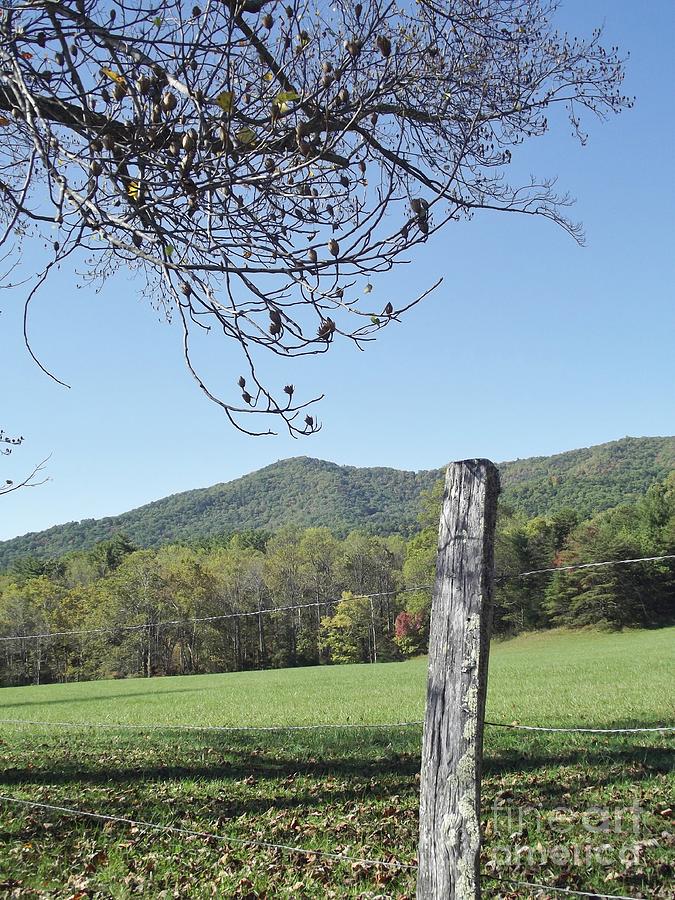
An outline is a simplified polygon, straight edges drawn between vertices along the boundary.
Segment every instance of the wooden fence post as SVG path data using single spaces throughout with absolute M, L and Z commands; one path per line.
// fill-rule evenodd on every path
M 483 732 L 494 575 L 494 536 L 499 480 L 497 468 L 488 460 L 476 459 L 453 463 L 448 467 L 439 531 L 437 565 L 430 630 L 428 686 L 422 753 L 417 900 L 480 900 L 480 796 Z

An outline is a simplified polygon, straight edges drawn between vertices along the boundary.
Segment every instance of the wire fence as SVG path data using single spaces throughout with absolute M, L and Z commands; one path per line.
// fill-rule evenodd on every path
M 423 720 L 380 723 L 374 722 L 358 722 L 266 725 L 193 725 L 178 723 L 140 723 L 36 720 L 19 718 L 0 718 L 0 724 L 23 726 L 96 729 L 131 730 L 152 731 L 150 730 L 236 733 L 241 732 L 283 732 L 325 730 L 372 729 L 398 729 L 424 726 Z M 485 726 L 515 730 L 551 733 L 627 734 L 650 733 L 675 733 L 675 726 L 633 727 L 619 728 L 565 727 L 533 726 L 516 723 L 503 723 L 484 721 Z
M 249 838 L 238 838 L 212 832 L 156 823 L 108 814 L 84 810 L 4 795 L 0 795 L 0 802 L 64 815 L 117 824 L 144 830 L 214 841 L 233 847 L 243 847 L 277 851 L 293 855 L 299 855 L 308 858 L 318 858 L 370 867 L 414 871 L 418 868 L 416 863 L 408 863 L 393 859 L 376 859 L 325 850 L 321 848 L 309 848 L 286 844 Z M 591 898 L 598 900 L 636 900 L 631 896 L 590 892 L 541 884 L 533 882 L 504 878 L 483 872 L 480 878 L 497 883 L 571 896 Z
M 23 726 L 76 728 L 151 731 L 150 730 L 236 733 L 243 732 L 282 732 L 359 729 L 391 729 L 417 727 L 424 725 L 422 721 L 416 721 L 389 723 L 326 723 L 273 725 L 269 726 L 255 725 L 195 725 L 163 723 L 110 723 L 42 721 L 22 719 L 3 719 L 0 723 Z
M 411 871 L 417 868 L 415 863 L 350 855 L 317 848 L 309 848 L 249 838 L 239 838 L 172 825 L 166 825 L 9 796 L 0 795 L 0 802 L 70 816 L 133 827 L 138 829 L 215 841 L 233 846 L 252 847 L 366 866 Z M 2 718 L 0 722 L 6 725 L 57 728 L 150 731 L 154 730 L 173 731 L 238 733 L 253 732 L 282 732 L 357 729 L 402 729 L 423 726 L 422 720 L 395 722 L 355 722 L 267 725 L 195 725 L 175 723 L 133 723 L 81 722 Z M 35 640 L 90 634 L 99 634 L 188 625 L 307 609 L 339 602 L 335 599 L 278 607 L 270 607 L 206 616 L 136 624 L 124 623 L 96 628 L 0 637 L 0 642 Z M 630 734 L 667 734 L 675 732 L 675 726 L 634 727 L 620 728 L 563 727 L 485 721 L 485 726 L 529 732 L 596 734 L 607 735 Z M 632 559 L 611 560 L 554 567 L 500 576 L 499 584 L 509 579 L 611 566 L 658 562 L 675 559 L 674 554 Z M 602 894 L 499 877 L 486 873 L 483 877 L 495 883 L 553 893 L 604 900 L 634 900 L 623 895 Z M 409 588 L 358 595 L 357 599 L 371 599 L 431 589 L 432 585 L 419 585 Z
M 620 559 L 596 562 L 564 565 L 522 572 L 510 577 L 522 578 L 542 574 L 596 568 L 611 566 L 617 566 L 649 562 L 655 562 L 669 560 L 675 560 L 675 554 L 626 559 Z
M 159 629 L 164 627 L 192 625 L 248 617 L 256 617 L 268 614 L 274 614 L 333 605 L 339 603 L 339 599 L 332 598 L 306 603 L 274 607 L 264 607 L 252 610 L 244 610 L 200 617 L 186 617 L 179 619 L 130 624 L 124 623 L 87 629 L 81 629 L 20 635 L 0 636 L 0 642 L 22 641 L 108 633 L 115 633 L 121 631 L 141 631 L 147 629 Z M 372 599 L 388 596 L 395 596 L 428 589 L 433 585 L 418 586 L 368 594 L 353 595 L 351 599 Z
M 313 848 L 308 848 L 254 839 L 233 837 L 175 826 L 142 821 L 113 815 L 80 810 L 68 807 L 0 795 L 0 802 L 12 803 L 26 807 L 42 809 L 67 815 L 123 824 L 128 826 L 191 837 L 213 840 L 234 846 L 251 847 L 262 849 L 277 850 L 300 855 L 324 858 L 363 865 L 403 869 L 415 869 L 417 865 L 404 863 L 396 860 L 384 860 L 359 857 Z
M 511 879 L 507 879 L 491 875 L 482 876 L 497 883 L 521 887 L 526 887 L 531 889 L 535 889 L 549 893 L 555 893 L 565 895 L 592 898 L 598 898 L 598 900 L 635 900 L 635 898 L 626 895 L 606 894 L 602 894 L 561 887 L 556 887 L 525 881 Z

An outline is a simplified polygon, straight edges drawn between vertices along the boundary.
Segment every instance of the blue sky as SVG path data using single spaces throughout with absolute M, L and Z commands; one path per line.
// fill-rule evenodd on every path
M 639 3 L 563 0 L 560 21 L 570 32 L 585 33 L 604 22 L 606 41 L 630 52 L 626 93 L 637 96 L 635 108 L 605 123 L 589 122 L 590 140 L 585 148 L 575 143 L 564 125 L 524 150 L 517 163 L 521 171 L 559 176 L 559 186 L 578 197 L 574 215 L 584 221 L 588 245 L 582 249 L 550 222 L 489 213 L 446 229 L 407 267 L 374 287 L 383 300 L 401 301 L 444 274 L 444 284 L 399 326 L 391 326 L 365 354 L 337 344 L 327 356 L 290 365 L 284 377 L 309 393 L 320 387 L 327 395 L 317 411 L 324 429 L 311 439 L 249 438 L 234 431 L 217 407 L 203 397 L 182 365 L 179 328 L 167 325 L 139 294 L 139 285 L 121 273 L 100 292 L 76 288 L 71 274 L 64 271 L 41 293 L 32 312 L 32 342 L 46 364 L 73 387 L 69 391 L 48 380 L 30 360 L 21 339 L 22 292 L 0 293 L 0 351 L 2 362 L 0 426 L 26 437 L 25 445 L 0 462 L 1 478 L 13 478 L 50 453 L 47 484 L 0 499 L 0 539 L 70 520 L 115 514 L 174 492 L 225 481 L 290 455 L 311 455 L 346 464 L 422 469 L 473 455 L 500 460 L 553 453 L 633 435 L 674 433 L 675 332 L 673 251 L 675 100 L 675 8 L 670 0 Z M 229 387 L 235 350 L 214 341 L 205 364 L 214 384 Z

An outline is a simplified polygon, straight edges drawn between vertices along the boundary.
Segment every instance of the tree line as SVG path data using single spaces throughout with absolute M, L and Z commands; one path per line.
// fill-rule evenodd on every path
M 437 522 L 443 487 L 441 483 L 424 495 L 418 533 L 407 541 L 399 535 L 383 537 L 356 531 L 341 539 L 326 528 L 284 528 L 277 532 L 248 531 L 191 545 L 172 544 L 158 549 L 139 549 L 121 533 L 89 550 L 73 552 L 51 561 L 23 557 L 0 576 L 0 683 L 8 685 L 103 678 L 187 674 L 332 663 L 388 661 L 422 653 L 426 650 L 435 562 Z M 675 473 L 655 484 L 636 502 L 614 508 L 583 522 L 572 508 L 532 518 L 501 505 L 497 529 L 495 633 L 500 636 L 554 626 L 650 627 L 675 621 L 675 570 L 674 561 L 558 572 L 519 578 L 522 571 L 596 561 L 675 554 Z
M 89 548 L 122 532 L 141 547 L 159 547 L 171 543 L 201 543 L 216 536 L 261 528 L 274 532 L 289 524 L 305 528 L 327 525 L 338 538 L 360 529 L 379 535 L 402 534 L 407 540 L 420 529 L 417 518 L 421 491 L 430 489 L 442 474 L 441 469 L 417 472 L 346 466 L 307 457 L 298 457 L 279 461 L 236 480 L 169 496 L 114 517 L 68 522 L 37 533 L 30 533 L 0 542 L 0 571 L 22 556 L 53 557 Z M 572 507 L 582 519 L 640 497 L 655 480 L 666 476 L 675 466 L 675 437 L 628 438 L 589 448 L 573 450 L 551 457 L 536 457 L 499 464 L 503 504 L 528 516 L 550 515 L 563 507 Z

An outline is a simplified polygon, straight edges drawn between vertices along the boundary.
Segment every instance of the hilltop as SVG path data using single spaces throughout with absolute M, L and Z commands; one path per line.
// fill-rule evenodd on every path
M 0 542 L 0 570 L 22 555 L 49 557 L 88 547 L 123 530 L 137 545 L 149 547 L 171 542 L 206 539 L 222 533 L 255 528 L 274 530 L 286 525 L 311 526 L 326 525 L 340 535 L 359 528 L 378 534 L 401 533 L 407 536 L 416 530 L 421 491 L 428 489 L 442 476 L 442 469 L 414 472 L 385 468 L 359 468 L 306 457 L 285 459 L 236 480 L 172 495 L 117 516 L 69 523 Z M 504 503 L 531 516 L 550 513 L 564 506 L 573 507 L 583 517 L 636 498 L 653 482 L 675 469 L 675 437 L 629 438 L 546 457 L 535 457 L 500 464 Z

